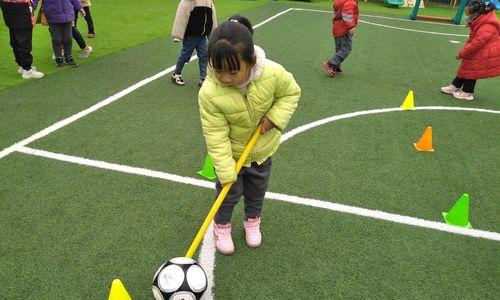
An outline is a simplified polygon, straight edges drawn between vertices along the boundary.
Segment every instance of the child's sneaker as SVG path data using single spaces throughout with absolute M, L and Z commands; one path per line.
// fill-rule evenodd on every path
M 331 64 L 328 60 L 324 60 L 323 63 L 323 68 L 326 70 L 330 77 L 334 77 L 335 76 L 337 72 L 335 66 Z
M 90 38 L 95 38 L 95 34 L 93 33 L 88 33 L 87 37 Z
M 63 58 L 55 58 L 55 63 L 57 68 L 60 68 L 64 66 L 64 63 Z
M 472 93 L 469 93 L 462 91 L 459 90 L 459 91 L 454 92 L 453 95 L 456 99 L 466 100 L 468 101 L 472 101 L 474 98 Z
M 24 67 L 19 66 L 18 69 L 18 73 L 21 74 L 22 74 L 24 69 L 22 68 Z M 33 66 L 32 65 L 31 69 L 36 70 L 37 70 L 37 68 Z
M 230 223 L 226 224 L 218 224 L 214 222 L 214 230 L 216 245 L 216 249 L 221 253 L 227 255 L 233 254 L 234 252 L 234 245 L 231 234 L 231 225 Z
M 445 87 L 441 87 L 441 92 L 447 94 L 455 94 L 453 93 L 457 92 L 461 90 L 453 85 L 454 84 L 449 84 L 451 85 Z
M 65 63 L 71 67 L 76 68 L 74 67 L 78 67 L 78 64 L 74 61 L 73 57 L 69 56 L 71 57 L 66 57 L 65 59 Z
M 83 59 L 87 59 L 92 52 L 93 52 L 93 48 L 90 46 L 85 47 L 87 48 L 82 49 L 79 53 L 78 57 Z
M 44 73 L 37 71 L 36 68 L 33 67 L 29 70 L 25 70 L 23 69 L 22 73 L 22 77 L 23 79 L 40 78 L 44 77 Z
M 183 79 L 181 74 L 177 74 L 173 73 L 171 79 L 172 82 L 177 85 L 181 86 L 185 85 L 185 83 Z
M 261 245 L 262 236 L 260 230 L 260 217 L 256 217 L 254 218 L 250 218 L 244 221 L 244 227 L 246 235 L 246 244 L 250 247 L 255 248 Z

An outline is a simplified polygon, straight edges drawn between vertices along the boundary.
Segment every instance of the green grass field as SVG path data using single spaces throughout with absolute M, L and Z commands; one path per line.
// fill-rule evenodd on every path
M 462 27 L 408 21 L 382 12 L 364 11 L 354 38 L 353 53 L 343 65 L 344 72 L 334 79 L 327 76 L 320 63 L 332 54 L 329 2 L 303 4 L 294 2 L 228 1 L 220 4 L 220 20 L 239 10 L 257 24 L 293 6 L 328 11 L 291 10 L 255 29 L 255 42 L 265 50 L 267 57 L 282 64 L 293 74 L 303 91 L 298 109 L 285 132 L 336 115 L 399 107 L 410 89 L 414 91 L 417 110 L 376 113 L 343 118 L 309 129 L 287 139 L 273 158 L 273 172 L 263 214 L 263 245 L 254 251 L 245 245 L 242 224 L 242 204 L 238 205 L 233 217 L 233 237 L 237 252 L 231 256 L 215 255 L 213 295 L 206 299 L 498 299 L 500 295 L 500 205 L 500 155 L 500 78 L 478 80 L 474 101 L 464 103 L 438 91 L 452 80 L 459 64 L 453 56 L 463 46 L 469 32 Z M 129 34 L 134 26 L 123 19 L 104 19 L 102 6 L 116 7 L 116 1 L 95 2 L 95 15 L 102 23 L 96 29 L 95 45 L 105 48 L 75 70 L 52 71 L 46 78 L 20 83 L 13 79 L 0 93 L 0 299 L 106 299 L 112 280 L 120 277 L 133 299 L 152 299 L 151 280 L 157 268 L 167 259 L 184 255 L 214 201 L 211 186 L 195 173 L 202 167 L 206 152 L 197 106 L 198 61 L 185 66 L 186 87 L 173 86 L 167 73 L 81 118 L 65 123 L 58 123 L 174 65 L 181 45 L 172 43 L 168 35 L 174 14 L 158 10 L 166 25 L 136 36 Z M 463 193 L 470 194 L 470 221 L 474 229 L 455 234 L 443 222 L 441 213 L 449 210 Z M 434 132 L 434 153 L 417 152 L 412 145 L 430 124 Z M 154 11 L 146 4 L 133 4 L 115 12 Z M 201 247 L 195 257 L 210 255 L 209 243 Z M 114 41 L 103 28 L 120 32 Z M 1 76 L 11 77 L 2 62 Z M 149 24 L 163 22 L 150 14 Z M 59 125 L 33 136 L 53 124 Z M 2 60 L 8 55 L 2 46 Z

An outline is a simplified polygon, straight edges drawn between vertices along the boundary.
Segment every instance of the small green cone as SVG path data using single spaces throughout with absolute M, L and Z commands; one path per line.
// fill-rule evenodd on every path
M 207 154 L 205 160 L 204 164 L 203 169 L 197 172 L 200 175 L 210 180 L 214 180 L 216 177 L 212 159 L 209 154 Z
M 447 224 L 457 226 L 468 228 L 472 228 L 472 227 L 469 221 L 469 195 L 464 193 L 451 209 L 449 212 L 442 212 L 443 216 Z

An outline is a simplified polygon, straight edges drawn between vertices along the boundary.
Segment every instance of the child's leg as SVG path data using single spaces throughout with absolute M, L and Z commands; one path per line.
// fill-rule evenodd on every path
M 462 88 L 462 87 L 464 83 L 465 79 L 459 77 L 455 77 L 453 81 L 452 82 L 453 86 L 455 86 L 457 88 Z
M 225 199 L 222 203 L 219 209 L 214 218 L 215 223 L 220 224 L 226 224 L 230 223 L 232 214 L 234 209 L 240 198 L 243 192 L 243 181 L 242 177 L 243 169 L 240 173 L 236 182 L 232 186 L 227 195 Z M 218 197 L 222 189 L 221 185 L 217 180 L 216 187 L 216 192 L 215 196 Z
M 62 55 L 61 46 L 63 42 L 63 38 L 62 37 L 63 33 L 62 28 L 64 24 L 49 24 L 49 31 L 51 35 L 53 50 L 55 58 L 61 58 L 62 60 Z
M 348 34 L 341 37 L 336 37 L 335 40 L 336 48 L 336 52 L 334 56 L 329 60 L 331 64 L 332 64 L 338 68 L 340 68 L 342 62 L 348 57 L 352 50 L 352 35 Z
M 80 49 L 84 49 L 88 46 L 87 45 L 83 37 L 76 26 L 72 27 L 72 36 L 73 38 L 77 43 L 80 48 Z
M 94 26 L 93 21 L 90 10 L 90 8 L 91 7 L 87 6 L 83 8 L 86 13 L 85 19 L 87 23 L 88 31 L 89 34 L 95 34 L 94 30 Z
M 243 190 L 245 209 L 245 219 L 260 217 L 262 209 L 264 197 L 268 187 L 272 163 L 271 157 L 260 165 L 253 163 L 250 168 L 247 168 L 243 178 L 244 183 Z
M 474 92 L 475 87 L 477 79 L 465 79 L 464 82 L 462 90 L 467 93 L 469 93 L 473 94 Z
M 61 28 L 62 44 L 64 48 L 64 56 L 66 60 L 73 57 L 72 56 L 72 27 L 71 23 L 67 23 L 65 24 L 61 24 Z
M 206 51 L 206 37 L 202 36 L 199 42 L 196 47 L 197 55 L 199 59 L 200 76 L 200 80 L 204 82 L 206 75 L 207 64 Z
M 181 74 L 185 63 L 189 62 L 192 55 L 197 45 L 198 41 L 197 37 L 195 36 L 185 36 L 184 40 L 183 41 L 183 48 L 182 48 L 180 56 L 179 56 L 174 74 Z

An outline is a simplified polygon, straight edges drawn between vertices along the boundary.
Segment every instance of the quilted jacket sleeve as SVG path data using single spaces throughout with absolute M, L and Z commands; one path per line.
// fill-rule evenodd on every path
M 476 36 L 472 40 L 468 42 L 464 48 L 460 50 L 458 54 L 460 58 L 467 58 L 472 55 L 484 46 L 488 40 L 490 40 L 491 36 L 497 32 L 497 29 L 493 25 L 489 24 L 485 24 L 479 28 Z
M 199 95 L 199 108 L 203 132 L 209 154 L 212 158 L 218 179 L 222 185 L 231 182 L 235 182 L 237 179 L 236 166 L 229 138 L 230 128 L 227 120 L 223 113 L 212 103 L 210 98 L 201 89 Z
M 345 23 L 346 27 L 350 29 L 356 27 L 357 24 L 356 7 L 357 4 L 353 3 L 350 3 L 345 5 L 342 9 L 342 19 Z
M 174 22 L 172 32 L 172 38 L 176 41 L 181 41 L 184 37 L 191 12 L 194 6 L 194 1 L 190 0 L 181 0 L 177 8 L 176 16 Z
M 295 111 L 302 91 L 294 79 L 292 74 L 288 72 L 281 66 L 276 70 L 276 87 L 273 104 L 266 114 L 266 116 L 275 126 L 278 130 L 283 131 L 286 127 L 291 117 Z

